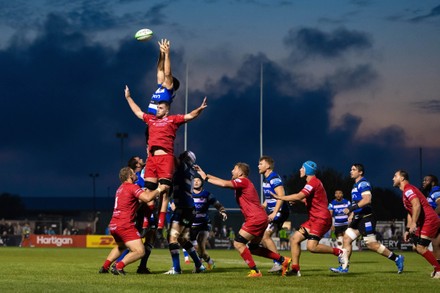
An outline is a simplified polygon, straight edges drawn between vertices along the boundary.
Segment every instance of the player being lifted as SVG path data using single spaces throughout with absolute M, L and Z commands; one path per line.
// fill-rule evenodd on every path
M 156 115 L 153 115 L 144 113 L 131 97 L 129 88 L 126 85 L 125 92 L 125 97 L 131 109 L 136 116 L 147 124 L 149 128 L 148 149 L 149 154 L 146 162 L 145 175 L 145 187 L 151 191 L 157 188 L 158 183 L 165 185 L 169 188 L 171 186 L 174 168 L 174 142 L 178 127 L 198 117 L 207 106 L 207 98 L 205 97 L 202 103 L 199 107 L 187 114 L 169 115 L 170 103 L 163 101 L 158 102 Z M 168 193 L 163 193 L 162 202 L 158 222 L 158 230 L 161 231 L 163 229 L 168 205 Z

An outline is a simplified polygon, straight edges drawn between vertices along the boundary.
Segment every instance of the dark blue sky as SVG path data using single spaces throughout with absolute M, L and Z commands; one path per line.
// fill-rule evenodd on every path
M 182 80 L 182 87 L 172 107 L 172 113 L 184 113 L 185 67 L 189 65 L 189 110 L 198 106 L 204 96 L 208 96 L 208 109 L 188 126 L 188 147 L 197 154 L 199 164 L 210 173 L 229 179 L 233 164 L 241 160 L 251 165 L 251 178 L 258 184 L 260 67 L 264 67 L 264 122 L 263 131 L 264 153 L 276 159 L 276 170 L 282 175 L 291 175 L 307 160 L 314 160 L 321 167 L 330 167 L 347 174 L 353 161 L 366 164 L 367 176 L 375 186 L 391 187 L 393 172 L 399 168 L 407 169 L 417 185 L 420 172 L 419 149 L 423 148 L 423 173 L 440 174 L 439 99 L 439 2 L 430 0 L 418 5 L 411 1 L 351 1 L 315 8 L 297 1 L 196 1 L 201 12 L 197 15 L 182 1 L 101 1 L 43 5 L 54 1 L 35 1 L 29 8 L 18 2 L 0 1 L 4 8 L 0 14 L 1 45 L 0 50 L 1 129 L 0 160 L 0 191 L 26 196 L 92 196 L 92 180 L 88 174 L 97 172 L 101 175 L 96 180 L 97 196 L 112 196 L 118 184 L 117 174 L 120 166 L 121 142 L 115 135 L 119 132 L 129 133 L 124 142 L 124 163 L 132 155 L 144 155 L 143 124 L 131 112 L 124 98 L 124 85 L 129 85 L 136 102 L 144 109 L 155 86 L 155 69 L 158 52 L 156 41 L 163 36 L 172 39 L 172 72 Z M 133 40 L 134 33 L 144 26 L 156 32 L 153 40 L 143 43 Z M 235 7 L 249 10 L 248 16 L 234 10 L 227 18 L 218 11 L 229 11 Z M 176 152 L 183 151 L 183 126 L 176 141 Z M 263 25 L 257 15 L 264 16 L 269 24 Z M 215 194 L 225 193 L 212 187 Z

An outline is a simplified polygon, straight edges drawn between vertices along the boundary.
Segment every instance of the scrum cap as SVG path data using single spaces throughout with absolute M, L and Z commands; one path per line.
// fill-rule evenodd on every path
M 315 175 L 317 168 L 317 164 L 315 162 L 311 161 L 305 161 L 302 166 L 305 168 L 305 175 Z

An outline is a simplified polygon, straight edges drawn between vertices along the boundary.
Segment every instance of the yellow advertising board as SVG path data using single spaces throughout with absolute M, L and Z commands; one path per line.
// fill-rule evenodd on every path
M 89 248 L 113 248 L 116 244 L 113 237 L 110 235 L 87 235 L 86 242 L 86 247 Z

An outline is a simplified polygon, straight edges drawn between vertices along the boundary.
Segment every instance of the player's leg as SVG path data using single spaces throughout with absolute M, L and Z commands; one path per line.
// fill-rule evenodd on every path
M 164 274 L 181 274 L 180 257 L 180 248 L 179 239 L 182 232 L 185 227 L 179 223 L 179 219 L 181 215 L 181 211 L 177 208 L 173 213 L 173 215 L 171 219 L 171 223 L 170 230 L 168 234 L 168 241 L 169 245 L 168 245 L 170 253 L 172 260 L 173 268 Z
M 398 273 L 403 273 L 404 263 L 404 259 L 403 255 L 399 255 L 395 254 L 387 248 L 381 243 L 378 242 L 376 238 L 376 233 L 375 229 L 376 225 L 376 222 L 372 216 L 364 216 L 359 222 L 359 231 L 363 238 L 368 249 L 372 250 L 396 263 Z
M 423 234 L 419 237 L 414 237 L 413 240 L 416 244 L 416 249 L 417 253 L 423 256 L 429 264 L 430 263 L 434 268 L 434 270 L 430 277 L 436 278 L 440 278 L 440 265 L 437 261 L 437 260 L 432 251 L 431 252 L 428 248 L 431 243 L 431 238 L 428 236 Z M 430 231 L 434 233 L 428 233 L 430 232 L 428 228 L 426 228 L 427 234 L 435 235 L 436 233 L 432 231 Z M 424 231 L 423 229 L 425 226 L 420 229 Z
M 126 248 L 125 244 L 124 244 L 121 239 L 121 242 L 116 242 L 117 246 L 116 246 L 111 250 L 103 264 L 99 271 L 99 273 L 108 273 L 111 265 L 121 254 Z
M 147 266 L 148 261 L 152 251 L 154 247 L 154 244 L 156 240 L 156 229 L 154 228 L 148 230 L 145 236 L 144 246 L 145 250 L 145 254 L 141 259 L 140 263 L 137 270 L 137 273 L 142 274 L 150 274 L 151 272 Z
M 300 276 L 300 267 L 299 263 L 301 252 L 301 242 L 305 240 L 306 238 L 303 233 L 305 232 L 305 230 L 302 226 L 299 230 L 295 231 L 295 233 L 291 236 L 289 240 L 289 244 L 291 249 L 291 254 L 292 258 L 291 263 L 291 270 L 286 274 L 289 275 L 293 275 Z
M 162 231 L 165 225 L 166 219 L 166 215 L 168 207 L 169 201 L 169 194 L 171 193 L 172 183 L 172 175 L 174 171 L 174 157 L 167 155 L 163 155 L 160 162 L 160 166 L 158 168 L 158 175 L 159 181 L 158 179 L 159 184 L 165 188 L 167 192 L 162 195 L 162 201 L 159 214 L 158 219 L 157 227 L 158 231 Z
M 272 235 L 274 234 L 275 228 L 275 224 L 276 223 L 272 222 L 268 224 L 268 226 L 265 231 L 261 242 L 263 246 L 273 252 L 278 253 L 277 247 L 272 239 Z M 281 272 L 282 268 L 281 264 L 277 260 L 273 260 L 274 263 L 273 266 L 268 272 L 271 273 Z
M 112 271 L 112 273 L 121 275 L 125 275 L 124 267 L 131 263 L 132 263 L 140 259 L 144 256 L 145 252 L 144 246 L 140 238 L 136 239 L 125 242 L 125 245 L 130 251 L 122 260 L 117 263 L 115 267 L 117 269 L 114 271 Z
M 332 222 L 332 218 L 326 219 L 316 219 L 313 221 L 309 221 L 303 225 L 304 229 L 306 230 L 304 236 L 308 239 L 307 244 L 307 248 L 310 252 L 315 253 L 324 253 L 333 254 L 337 257 L 343 253 L 343 250 L 336 248 L 331 247 L 327 245 L 321 244 L 319 242 L 324 234 L 331 228 Z
M 342 249 L 343 247 L 343 238 L 345 230 L 349 227 L 347 226 L 339 226 L 335 227 L 336 245 L 336 247 Z
M 199 227 L 197 226 L 192 226 L 189 233 L 190 237 L 189 241 L 191 242 L 194 248 L 198 254 L 201 259 L 202 257 L 200 250 L 200 246 L 197 239 L 198 239 Z M 188 264 L 190 263 L 189 256 L 188 254 Z M 185 259 L 185 263 L 187 263 L 186 261 L 186 257 Z
M 206 230 L 201 230 L 197 235 L 197 243 L 198 253 L 201 258 L 207 263 L 207 269 L 210 270 L 215 267 L 215 263 L 214 262 L 208 254 L 206 248 L 209 232 Z
M 195 265 L 194 273 L 200 273 L 205 271 L 206 269 L 202 264 L 200 259 L 193 245 L 189 239 L 189 228 L 185 227 L 183 231 L 179 240 L 180 243 L 182 247 L 186 250 L 193 261 Z
M 437 233 L 436 237 L 432 238 L 432 243 L 433 253 L 436 258 L 438 263 L 440 264 L 440 228 Z
M 253 258 L 251 253 L 248 247 L 247 248 L 247 243 L 255 237 L 251 234 L 242 229 L 241 228 L 234 240 L 234 247 L 251 270 L 249 274 L 248 273 L 248 277 L 260 277 L 263 275 L 262 274 L 258 269 Z

